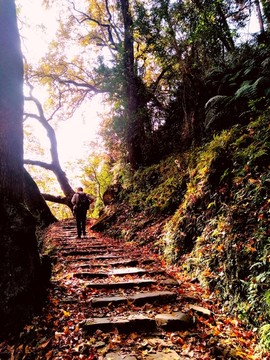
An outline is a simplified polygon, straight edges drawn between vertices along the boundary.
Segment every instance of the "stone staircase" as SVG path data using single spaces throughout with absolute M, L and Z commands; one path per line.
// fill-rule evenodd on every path
M 76 230 L 75 223 L 70 221 L 68 225 L 59 227 L 59 237 L 54 239 L 57 249 L 55 260 L 52 283 L 56 288 L 60 286 L 65 296 L 61 299 L 63 311 L 69 314 L 75 311 L 81 312 L 76 326 L 86 339 L 88 344 L 92 336 L 100 338 L 98 342 L 100 347 L 96 350 L 98 355 L 95 359 L 119 360 L 123 359 L 128 360 L 145 359 L 149 360 L 186 359 L 191 357 L 180 356 L 168 340 L 173 332 L 185 331 L 196 327 L 194 311 L 200 312 L 210 316 L 211 312 L 198 306 L 183 304 L 180 293 L 181 287 L 177 280 L 171 277 L 162 266 L 157 255 L 147 255 L 135 244 L 126 244 L 121 241 L 103 238 L 90 232 L 86 238 L 76 239 Z M 116 335 L 139 334 L 157 344 L 152 350 L 147 352 L 135 343 L 132 349 L 127 349 L 119 344 L 108 349 L 104 338 L 109 339 L 111 334 Z M 86 351 L 77 347 L 78 353 L 74 358 L 79 358 L 80 351 Z

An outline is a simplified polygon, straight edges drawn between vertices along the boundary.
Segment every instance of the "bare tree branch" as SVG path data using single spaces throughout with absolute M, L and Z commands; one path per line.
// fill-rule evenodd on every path
M 108 43 L 117 51 L 119 50 L 119 46 L 114 40 L 112 32 L 112 26 L 113 28 L 116 34 L 118 33 L 111 23 L 112 16 L 109 10 L 108 1 L 106 0 L 105 3 L 106 8 L 108 15 L 108 20 L 109 24 L 102 23 L 102 22 L 94 18 L 93 18 L 88 14 L 84 13 L 84 12 L 77 9 L 73 1 L 71 4 L 73 6 L 73 10 L 77 12 L 79 14 L 83 16 L 81 20 L 80 20 L 74 16 L 74 19 L 80 24 L 86 21 L 90 21 L 93 22 L 101 27 L 106 28 L 108 37 Z
M 74 191 L 70 185 L 65 173 L 62 169 L 60 164 L 57 147 L 57 141 L 55 132 L 53 128 L 49 123 L 49 122 L 53 117 L 56 112 L 60 109 L 60 104 L 51 115 L 49 119 L 46 119 L 42 105 L 38 99 L 33 96 L 33 86 L 26 77 L 26 82 L 29 87 L 29 96 L 25 97 L 27 101 L 32 101 L 35 105 L 37 109 L 37 114 L 31 113 L 26 113 L 24 118 L 32 118 L 39 121 L 42 126 L 46 129 L 48 137 L 50 141 L 51 146 L 50 150 L 51 158 L 51 164 L 46 163 L 41 161 L 29 160 L 24 160 L 24 164 L 39 166 L 54 173 L 58 181 L 61 188 L 69 202 L 67 205 L 71 206 L 71 198 L 74 193 Z
M 47 170 L 53 171 L 55 170 L 53 164 L 49 164 L 41 161 L 26 159 L 24 159 L 24 164 L 27 165 L 38 166 L 43 168 Z
M 63 204 L 69 206 L 72 210 L 72 205 L 71 207 L 69 198 L 66 197 L 56 196 L 49 194 L 42 193 L 43 198 L 47 201 L 53 202 L 56 203 Z

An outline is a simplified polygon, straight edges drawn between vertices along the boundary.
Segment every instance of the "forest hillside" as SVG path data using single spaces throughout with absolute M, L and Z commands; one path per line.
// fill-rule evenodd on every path
M 249 324 L 253 328 L 259 328 L 263 344 L 269 350 L 270 340 L 269 324 L 270 318 L 270 296 L 269 277 L 270 273 L 269 210 L 270 204 L 269 195 L 270 187 L 270 139 L 269 112 L 265 111 L 245 125 L 238 124 L 211 136 L 202 146 L 192 147 L 188 150 L 168 157 L 159 163 L 134 172 L 123 171 L 119 176 L 122 189 L 113 204 L 108 206 L 105 213 L 94 225 L 95 229 L 105 230 L 108 234 L 128 242 L 136 242 L 140 245 L 149 244 L 167 261 L 178 266 L 195 281 L 216 294 L 224 306 L 224 310 L 234 314 Z
M 177 266 L 194 283 L 198 283 L 220 298 L 225 313 L 234 314 L 259 334 L 262 348 L 270 351 L 269 213 L 270 151 L 269 102 L 270 90 L 270 6 L 267 0 L 236 1 L 208 0 L 193 1 L 167 0 L 146 2 L 129 0 L 64 2 L 54 8 L 56 2 L 42 1 L 46 6 L 58 11 L 58 29 L 41 58 L 37 61 L 29 53 L 29 59 L 22 53 L 15 1 L 0 1 L 0 44 L 4 50 L 0 56 L 0 142 L 1 160 L 0 164 L 1 218 L 0 262 L 1 266 L 0 316 L 3 336 L 32 315 L 37 306 L 42 306 L 50 276 L 50 260 L 42 254 L 42 236 L 52 224 L 59 224 L 64 217 L 53 213 L 53 203 L 63 209 L 72 222 L 73 175 L 69 178 L 59 159 L 56 129 L 61 122 L 76 118 L 79 111 L 83 120 L 91 122 L 93 113 L 92 102 L 98 95 L 106 109 L 100 122 L 99 139 L 88 144 L 89 156 L 74 166 L 85 172 L 80 180 L 85 192 L 96 197 L 94 216 L 99 215 L 92 227 L 124 242 L 146 245 L 159 255 L 165 263 Z M 44 147 L 32 126 L 31 121 L 39 123 L 45 131 L 50 145 Z M 75 148 L 72 134 L 66 143 Z M 257 22 L 257 30 L 248 31 L 253 22 Z M 52 179 L 57 182 L 56 188 L 50 184 Z

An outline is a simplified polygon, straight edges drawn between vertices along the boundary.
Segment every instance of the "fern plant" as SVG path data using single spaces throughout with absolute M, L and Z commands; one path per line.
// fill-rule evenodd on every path
M 212 127 L 213 123 L 214 124 L 222 123 L 222 120 L 226 118 L 229 114 L 230 110 L 230 106 L 232 97 L 228 96 L 217 95 L 208 100 L 208 101 L 205 106 L 205 110 L 206 114 L 205 119 L 205 125 L 204 123 L 206 130 L 207 130 Z
M 248 53 L 248 58 L 240 60 L 230 68 L 226 68 L 223 72 L 219 71 L 213 71 L 207 75 L 206 83 L 215 88 L 216 94 L 209 99 L 205 105 L 205 126 L 206 130 L 220 130 L 239 122 L 247 122 L 254 114 L 259 112 L 264 109 L 269 104 L 270 86 L 270 57 L 268 52 L 253 49 L 253 57 Z

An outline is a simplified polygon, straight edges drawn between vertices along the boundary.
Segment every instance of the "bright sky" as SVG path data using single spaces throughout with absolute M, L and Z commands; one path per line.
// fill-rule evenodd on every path
M 58 142 L 58 150 L 61 163 L 64 164 L 65 162 L 84 158 L 86 149 L 84 143 L 95 139 L 99 121 L 98 112 L 102 112 L 101 102 L 99 96 L 88 105 L 86 110 L 80 114 L 78 113 L 75 118 L 66 121 L 58 124 L 56 133 Z M 17 0 L 16 3 L 21 9 L 20 18 L 24 19 L 29 26 L 28 28 L 19 26 L 21 35 L 23 39 L 22 44 L 23 51 L 29 59 L 38 61 L 46 52 L 48 40 L 53 38 L 57 28 L 57 14 L 51 10 L 46 10 L 42 5 L 42 0 Z M 258 25 L 254 13 L 253 18 L 246 32 L 254 30 L 254 25 Z M 39 27 L 42 23 L 46 27 Z M 58 1 L 56 4 L 62 3 Z M 39 94 L 35 95 L 39 98 Z
M 80 115 L 79 111 L 74 118 L 58 124 L 56 132 L 58 144 L 58 151 L 60 160 L 62 165 L 66 162 L 84 158 L 87 150 L 85 143 L 95 139 L 100 119 L 97 113 L 102 111 L 101 100 L 97 95 L 94 99 Z M 22 38 L 22 49 L 29 62 L 38 61 L 46 53 L 48 41 L 53 38 L 57 29 L 57 14 L 50 10 L 46 10 L 42 5 L 42 0 L 17 0 L 16 3 L 21 9 L 19 14 L 19 18 L 24 19 L 29 27 L 19 25 L 20 31 Z M 35 96 L 40 100 L 39 94 L 36 91 Z M 39 136 L 44 138 L 45 132 Z M 40 27 L 42 23 L 45 27 Z

